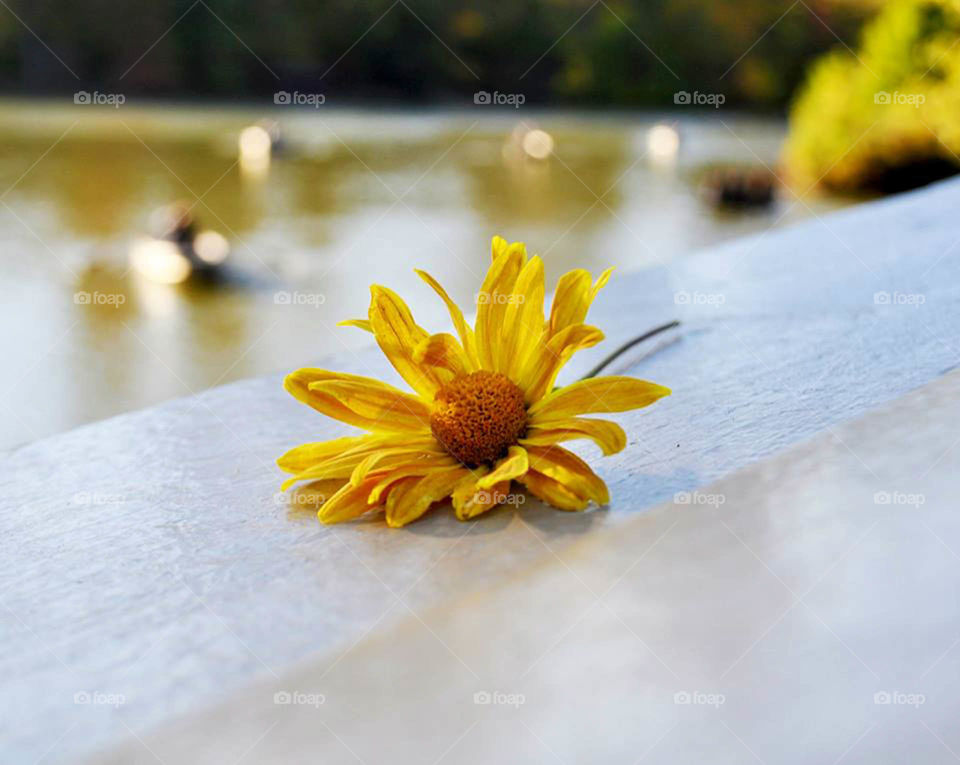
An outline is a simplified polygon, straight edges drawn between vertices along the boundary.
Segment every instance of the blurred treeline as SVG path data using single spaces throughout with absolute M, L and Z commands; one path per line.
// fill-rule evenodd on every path
M 514 0 L 506 4 L 479 0 L 326 0 L 165 0 L 137 3 L 121 0 L 22 0 L 0 10 L 0 88 L 7 92 L 35 94 L 69 93 L 81 88 L 160 97 L 202 96 L 234 101 L 268 96 L 279 89 L 326 93 L 328 104 L 368 101 L 407 103 L 469 103 L 477 89 L 525 94 L 527 104 L 670 107 L 676 90 L 725 93 L 726 103 L 771 109 L 785 104 L 811 58 L 842 41 L 852 41 L 861 22 L 878 0 Z
M 791 110 L 789 138 L 785 148 L 786 165 L 792 179 L 806 185 L 816 184 L 834 191 L 897 192 L 957 173 L 960 168 L 960 37 L 960 0 L 890 0 L 864 29 L 855 52 L 835 50 L 816 61 Z

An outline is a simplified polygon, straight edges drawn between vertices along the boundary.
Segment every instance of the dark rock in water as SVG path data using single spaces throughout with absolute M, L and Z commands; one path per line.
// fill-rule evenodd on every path
M 766 207 L 774 201 L 775 176 L 770 171 L 760 168 L 745 168 L 727 167 L 711 169 L 704 177 L 701 183 L 701 193 L 712 206 L 726 208 Z
M 150 234 L 155 238 L 173 242 L 179 245 L 189 245 L 193 240 L 196 234 L 196 222 L 192 210 L 192 206 L 184 200 L 180 200 L 158 208 L 151 214 L 149 224 Z
M 271 146 L 271 150 L 273 154 L 281 154 L 285 152 L 287 148 L 287 143 L 285 139 L 279 122 L 271 119 L 262 119 L 255 124 L 266 131 L 270 138 Z
M 191 277 L 214 281 L 219 280 L 219 272 L 230 253 L 229 242 L 218 232 L 210 230 L 200 230 L 192 211 L 192 205 L 182 200 L 156 209 L 150 216 L 149 236 L 140 238 L 132 245 L 130 256 L 133 267 L 152 280 L 167 283 L 179 283 Z
M 945 157 L 935 156 L 904 158 L 904 160 L 894 163 L 878 161 L 864 173 L 861 182 L 862 190 L 885 194 L 899 193 L 922 187 L 934 182 L 956 175 L 960 170 L 960 164 Z

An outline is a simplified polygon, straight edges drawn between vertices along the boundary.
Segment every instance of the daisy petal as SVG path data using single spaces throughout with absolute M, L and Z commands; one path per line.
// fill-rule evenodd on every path
M 554 336 L 536 346 L 528 361 L 526 371 L 519 379 L 527 404 L 534 404 L 544 397 L 552 388 L 560 370 L 574 354 L 580 350 L 594 346 L 604 339 L 603 333 L 597 328 L 581 324 L 576 324 L 564 328 Z
M 368 332 L 373 333 L 372 325 L 368 319 L 351 319 L 347 320 L 343 320 L 337 323 L 337 326 L 350 327 L 358 328 Z
M 417 478 L 403 480 L 391 489 L 386 502 L 386 520 L 388 525 L 395 528 L 401 527 L 423 515 L 432 504 L 448 497 L 457 485 L 469 472 L 466 468 L 459 467 L 449 470 L 436 472 Z
M 429 410 L 421 400 L 382 382 L 365 377 L 311 368 L 304 368 L 287 375 L 284 381 L 284 388 L 300 401 L 334 419 L 372 431 L 405 432 L 421 432 L 428 429 Z
M 351 459 L 343 458 L 321 462 L 285 480 L 281 486 L 281 491 L 285 491 L 295 484 L 305 480 L 315 480 L 338 479 L 346 482 L 362 457 L 356 457 Z
M 601 289 L 606 286 L 614 270 L 615 270 L 613 266 L 603 271 L 594 284 L 591 290 L 590 297 L 590 303 L 592 304 Z
M 350 476 L 350 482 L 357 486 L 371 473 L 382 475 L 386 472 L 391 472 L 404 468 L 408 468 L 408 474 L 423 474 L 435 467 L 454 467 L 459 464 L 453 457 L 444 453 L 430 453 L 422 452 L 403 447 L 398 447 L 393 449 L 383 449 L 372 453 L 357 464 Z
M 309 383 L 308 389 L 318 403 L 331 402 L 355 415 L 351 423 L 372 431 L 391 431 L 416 432 L 429 430 L 430 411 L 422 399 L 380 382 L 361 378 L 361 380 L 322 380 Z
M 520 440 L 522 446 L 548 446 L 558 443 L 585 438 L 594 441 L 606 457 L 619 452 L 626 446 L 626 434 L 618 424 L 607 420 L 583 418 L 569 418 L 544 422 L 536 422 L 529 427 L 526 437 Z
M 318 480 L 298 487 L 290 493 L 288 501 L 289 506 L 299 509 L 310 509 L 315 511 L 347 483 L 343 478 L 338 479 L 328 479 Z
M 511 446 L 508 451 L 507 456 L 500 460 L 491 472 L 476 481 L 476 490 L 488 490 L 496 484 L 503 481 L 508 481 L 523 475 L 529 467 L 527 452 L 522 446 Z
M 590 273 L 584 269 L 575 269 L 562 275 L 557 283 L 552 300 L 548 329 L 551 336 L 570 325 L 583 323 L 587 313 L 590 287 L 592 281 Z
M 474 371 L 479 368 L 479 364 L 476 352 L 476 343 L 474 333 L 466 321 L 460 308 L 449 296 L 442 286 L 429 274 L 421 270 L 415 270 L 418 276 L 426 282 L 440 297 L 446 305 L 455 329 L 459 335 L 462 346 L 470 363 L 470 371 Z
M 377 449 L 402 446 L 412 450 L 417 450 L 429 452 L 442 452 L 440 445 L 432 435 L 427 433 L 409 434 L 387 433 L 364 435 L 357 445 L 346 450 L 339 456 L 344 457 L 359 454 L 367 454 Z
M 585 269 L 576 269 L 565 274 L 559 279 L 554 294 L 549 322 L 549 334 L 553 335 L 570 325 L 579 324 L 585 321 L 590 306 L 601 288 L 606 285 L 614 269 L 610 268 L 604 271 L 591 288 L 591 275 Z
M 554 445 L 549 447 L 528 447 L 529 463 L 530 469 L 546 476 L 558 482 L 571 492 L 584 499 L 594 500 L 599 506 L 609 502 L 609 492 L 603 480 L 593 472 L 587 464 L 575 454 L 559 446 Z
M 533 495 L 544 502 L 560 510 L 575 511 L 583 511 L 589 504 L 589 499 L 579 496 L 559 482 L 540 473 L 531 470 L 520 480 Z
M 512 379 L 518 379 L 534 349 L 540 346 L 544 323 L 544 295 L 545 291 L 543 261 L 536 255 L 522 269 L 515 284 L 512 299 L 507 305 L 501 336 L 498 361 L 499 370 Z
M 356 518 L 375 508 L 366 501 L 374 480 L 369 480 L 358 486 L 347 483 L 319 509 L 318 516 L 323 523 L 328 524 L 338 523 Z
M 404 478 L 412 477 L 421 478 L 435 473 L 448 471 L 455 468 L 464 469 L 457 462 L 439 463 L 429 468 L 417 463 L 407 463 L 394 465 L 385 470 L 377 470 L 375 474 L 380 480 L 373 488 L 368 498 L 369 504 L 378 504 L 388 492 L 393 484 Z
M 442 368 L 450 371 L 456 377 L 468 374 L 472 366 L 459 342 L 449 333 L 431 335 L 419 344 L 414 351 L 414 360 L 419 363 Z
M 369 310 L 369 318 L 378 344 L 385 355 L 404 380 L 426 400 L 432 401 L 437 390 L 452 378 L 452 373 L 435 367 L 424 367 L 414 360 L 413 353 L 418 344 L 428 337 L 428 333 L 416 324 L 406 303 L 394 292 L 386 288 L 375 285 L 371 289 L 371 302 Z
M 338 456 L 324 460 L 298 473 L 284 482 L 281 489 L 285 490 L 295 483 L 310 479 L 351 478 L 360 465 L 366 463 L 365 475 L 376 463 L 381 461 L 386 465 L 412 461 L 414 459 L 436 459 L 449 457 L 439 447 L 433 438 L 417 439 L 409 439 L 395 436 L 398 440 L 393 442 L 380 440 L 368 447 L 352 449 Z
M 455 508 L 457 518 L 462 521 L 470 520 L 498 506 L 506 500 L 510 487 L 511 481 L 501 481 L 486 489 L 479 489 L 473 492 L 468 498 Z
M 295 474 L 303 471 L 332 456 L 341 454 L 347 450 L 363 443 L 367 436 L 339 438 L 323 442 L 308 443 L 293 448 L 277 459 L 278 466 L 286 472 Z
M 531 421 L 544 421 L 597 412 L 620 412 L 644 407 L 671 393 L 669 389 L 651 382 L 623 376 L 609 376 L 582 380 L 560 389 L 533 404 L 529 411 Z
M 494 258 L 478 294 L 477 303 L 476 334 L 477 354 L 482 368 L 492 371 L 500 371 L 497 367 L 497 353 L 508 302 L 512 299 L 515 283 L 526 259 L 525 247 L 521 242 L 507 246 L 503 239 L 495 236 L 493 246 Z
M 481 479 L 489 472 L 489 468 L 485 466 L 479 466 L 462 478 L 455 488 L 451 495 L 452 504 L 457 518 L 462 521 L 467 520 L 491 508 L 489 492 L 478 491 L 476 484 Z
M 494 235 L 491 241 L 491 260 L 495 261 L 500 257 L 506 255 L 511 255 L 517 251 L 522 252 L 524 261 L 526 260 L 525 244 L 521 242 L 508 243 L 502 236 Z

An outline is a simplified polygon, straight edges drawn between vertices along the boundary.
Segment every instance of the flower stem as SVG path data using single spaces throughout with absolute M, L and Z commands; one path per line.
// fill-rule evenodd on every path
M 580 379 L 588 379 L 594 377 L 621 355 L 638 344 L 657 335 L 680 325 L 679 320 L 675 320 L 650 330 L 642 335 L 629 341 L 618 348 L 606 357 L 584 376 Z

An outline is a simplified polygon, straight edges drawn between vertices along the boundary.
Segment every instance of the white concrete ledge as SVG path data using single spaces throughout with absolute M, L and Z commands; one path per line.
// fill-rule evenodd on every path
M 955 501 L 960 485 L 954 424 L 960 417 L 960 371 L 891 404 L 700 491 L 691 502 L 671 502 L 624 519 L 616 527 L 596 528 L 562 547 L 541 527 L 512 519 L 508 528 L 542 553 L 536 562 L 511 568 L 509 581 L 474 592 L 450 592 L 443 606 L 413 612 L 398 604 L 396 619 L 331 652 L 315 656 L 199 715 L 192 714 L 94 760 L 106 765 L 155 762 L 285 763 L 307 758 L 328 763 L 636 763 L 850 763 L 949 762 L 960 746 L 956 681 L 960 667 L 960 524 Z M 459 582 L 473 534 L 430 570 L 428 577 Z
M 956 366 L 960 302 L 954 218 L 960 184 L 953 182 L 700 254 L 680 265 L 620 276 L 608 289 L 591 317 L 611 338 L 596 354 L 578 360 L 572 375 L 616 343 L 683 312 L 683 338 L 644 360 L 626 360 L 619 369 L 669 385 L 675 394 L 654 407 L 622 418 L 632 443 L 624 454 L 595 462 L 614 495 L 609 510 L 571 516 L 528 504 L 519 518 L 506 509 L 465 527 L 441 511 L 398 533 L 375 522 L 324 529 L 313 516 L 277 505 L 274 457 L 294 443 L 342 434 L 342 428 L 297 404 L 282 391 L 278 377 L 247 381 L 85 427 L 17 449 L 0 462 L 2 532 L 7 542 L 1 568 L 5 713 L 0 722 L 3 760 L 71 760 L 222 700 L 255 681 L 282 676 L 310 656 L 320 665 L 365 636 L 392 635 L 406 617 L 462 611 L 474 593 L 494 593 L 522 571 L 564 569 L 556 557 L 613 544 L 621 529 L 634 528 L 641 513 L 679 492 L 693 490 L 918 387 Z M 662 606 L 660 622 L 681 619 L 676 628 L 709 655 L 714 627 Z M 818 502 L 835 511 L 826 472 L 807 474 L 808 524 L 823 524 Z M 378 352 L 327 361 L 345 371 L 391 377 Z M 749 587 L 758 570 L 745 564 L 723 571 L 726 584 L 716 596 Z M 727 533 L 713 533 L 710 560 L 734 554 L 739 543 Z M 122 706 L 74 703 L 78 692 L 125 697 Z M 923 304 L 886 304 L 873 302 L 875 292 L 923 297 Z M 820 557 L 816 535 L 790 554 Z M 746 598 L 737 608 L 764 607 L 749 624 L 771 615 L 768 605 Z M 450 655 L 436 642 L 429 658 L 449 663 Z M 745 619 L 740 610 L 724 610 L 713 618 Z M 710 549 L 702 538 L 690 537 L 700 555 Z M 571 622 L 576 604 L 557 604 Z M 603 650 L 608 659 L 623 647 L 614 641 Z M 767 526 L 790 522 L 772 511 Z M 522 624 L 535 613 L 525 609 L 513 615 Z M 676 293 L 690 295 L 689 303 L 676 305 Z

